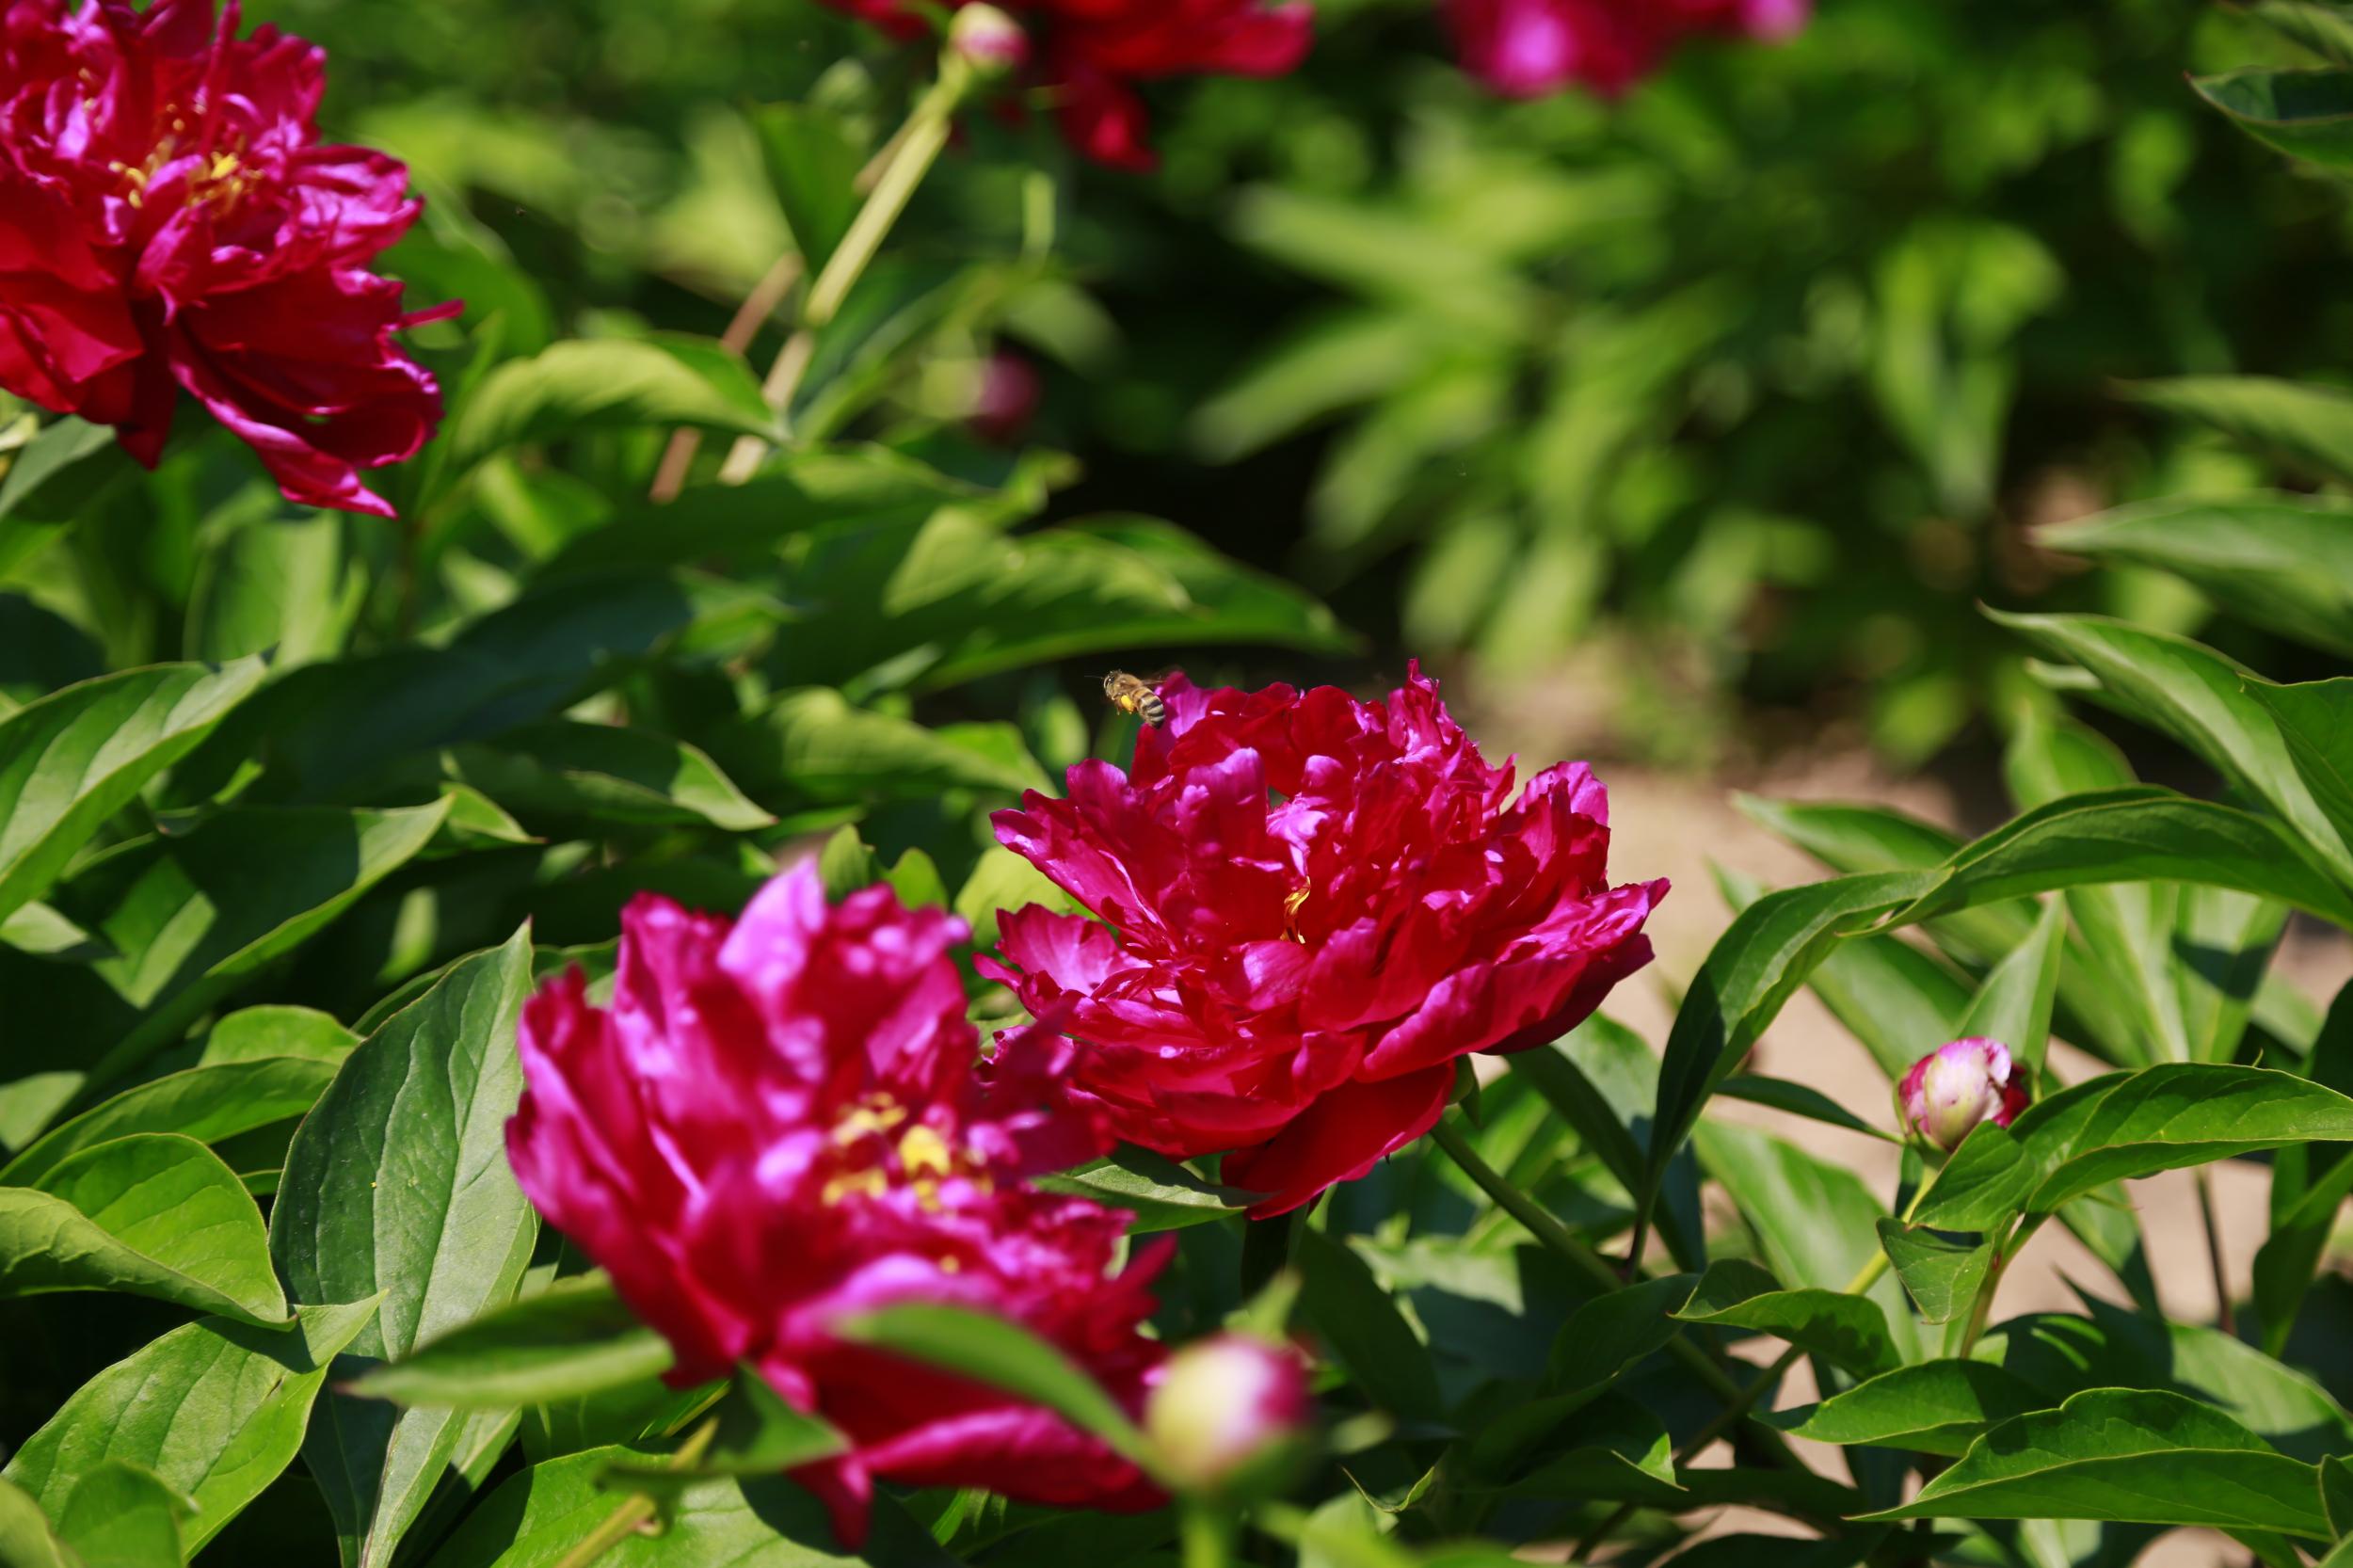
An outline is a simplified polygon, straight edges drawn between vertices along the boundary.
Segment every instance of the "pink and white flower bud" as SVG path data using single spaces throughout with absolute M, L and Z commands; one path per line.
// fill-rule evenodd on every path
M 1951 1041 L 1914 1063 L 1902 1080 L 1897 1095 L 1899 1113 L 1906 1130 L 1950 1153 L 1981 1121 L 2006 1128 L 2028 1103 L 2029 1094 L 2006 1045 L 1989 1038 L 1972 1037 Z
M 1026 34 L 1011 17 L 992 5 L 979 4 L 966 6 L 956 11 L 949 29 L 949 46 L 984 76 L 1003 75 L 1020 68 L 1029 56 L 1029 45 Z
M 1189 1345 L 1170 1357 L 1146 1403 L 1144 1424 L 1169 1482 L 1192 1490 L 1212 1490 L 1285 1445 L 1306 1426 L 1311 1409 L 1305 1370 L 1297 1354 L 1252 1336 L 1227 1333 Z

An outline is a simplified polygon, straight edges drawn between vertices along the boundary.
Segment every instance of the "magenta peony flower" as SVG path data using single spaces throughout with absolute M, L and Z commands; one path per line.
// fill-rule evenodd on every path
M 1296 68 L 1311 42 L 1312 10 L 1306 0 L 1023 0 L 1003 8 L 1029 18 L 1046 41 L 1035 82 L 1053 104 L 1065 138 L 1084 155 L 1105 165 L 1138 170 L 1153 168 L 1146 112 L 1133 84 L 1177 74 L 1281 75 Z M 920 11 L 907 0 L 825 0 L 826 4 L 874 24 L 896 38 L 915 37 L 923 29 Z
M 391 508 L 359 483 L 358 472 L 411 456 L 435 428 L 441 406 L 433 377 L 396 348 L 394 332 L 459 307 L 404 316 L 399 285 L 368 266 L 416 217 L 402 164 L 364 149 L 318 145 L 313 120 L 323 89 L 324 52 L 266 25 L 240 41 L 235 0 L 216 27 L 211 0 L 159 0 L 141 13 L 121 0 L 11 0 L 0 13 L 0 387 L 42 407 L 116 427 L 123 449 L 151 468 L 161 455 L 183 388 L 255 450 L 287 498 L 301 504 L 390 516 Z
M 1026 794 L 1022 810 L 997 813 L 997 835 L 1109 924 L 1032 907 L 1001 917 L 1002 961 L 980 966 L 1084 1042 L 1074 1065 L 1080 1088 L 1099 1099 L 1120 1137 L 1182 1159 L 1229 1149 L 1222 1179 L 1261 1196 L 1253 1215 L 1282 1214 L 1422 1135 L 1446 1106 L 1461 1055 L 1526 1049 L 1566 1033 L 1652 954 L 1641 926 L 1668 884 L 1607 885 L 1607 796 L 1582 763 L 1546 770 L 1513 801 L 1513 767 L 1489 768 L 1417 669 L 1386 702 L 1360 703 L 1337 688 L 1202 691 L 1175 675 L 1160 688 L 1169 720 L 1140 734 L 1132 776 L 1096 760 L 1071 769 L 1066 801 Z
M 590 1005 L 577 969 L 545 985 L 524 1009 L 520 1043 L 528 1087 L 506 1135 L 516 1176 L 545 1216 L 609 1272 L 625 1301 L 672 1343 L 680 1387 L 752 1365 L 796 1408 L 824 1415 L 850 1439 L 851 1451 L 794 1473 L 826 1500 L 844 1543 L 860 1541 L 874 1477 L 922 1486 L 976 1486 L 1033 1502 L 1132 1510 L 1160 1500 L 1133 1465 L 1042 1408 L 836 1337 L 841 1317 L 914 1300 L 1000 1314 L 1055 1343 L 1137 1412 L 1161 1350 L 1137 1331 L 1153 1304 L 1145 1287 L 1166 1252 L 1111 1274 L 1127 1217 L 1082 1200 L 1038 1193 L 1023 1178 L 1093 1158 L 1108 1145 L 1100 1122 L 1063 1095 L 1070 1043 L 1036 1028 L 1009 1036 L 984 1061 L 948 948 L 969 937 L 964 923 L 937 910 L 908 910 L 883 886 L 828 908 L 813 866 L 772 880 L 735 923 L 643 895 L 626 910 L 611 1007 Z
M 2030 1096 L 2005 1045 L 1992 1039 L 1973 1037 L 1950 1041 L 1913 1064 L 1902 1080 L 1897 1095 L 1900 1118 L 1906 1130 L 1950 1153 L 1982 1120 L 2006 1128 L 2027 1104 Z
M 1446 0 L 1445 14 L 1467 70 L 1498 93 L 1513 97 L 1543 96 L 1576 81 L 1609 95 L 1620 92 L 1655 69 L 1688 36 L 1704 33 L 1733 34 L 1762 40 L 1783 40 L 1801 29 L 1808 18 L 1811 0 Z
M 1277 1449 L 1304 1429 L 1312 1411 L 1305 1368 L 1298 1354 L 1246 1335 L 1225 1334 L 1188 1345 L 1171 1356 L 1146 1405 L 1145 1430 L 1173 1482 L 1197 1490 L 1212 1490 Z

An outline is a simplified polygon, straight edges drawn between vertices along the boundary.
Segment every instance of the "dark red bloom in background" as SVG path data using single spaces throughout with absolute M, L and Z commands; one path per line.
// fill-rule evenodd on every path
M 841 1318 L 913 1299 L 1000 1314 L 1055 1343 L 1139 1415 L 1162 1348 L 1137 1331 L 1153 1304 L 1146 1287 L 1164 1252 L 1112 1274 L 1127 1215 L 1031 1189 L 1023 1178 L 1086 1160 L 1109 1146 L 1100 1119 L 1067 1097 L 1070 1042 L 1034 1028 L 1004 1038 L 984 1062 L 948 948 L 969 937 L 964 923 L 936 909 L 906 910 L 888 887 L 870 888 L 829 908 L 813 866 L 770 882 L 736 923 L 642 895 L 626 909 L 611 1006 L 592 1006 L 578 970 L 548 984 L 525 1007 L 519 1044 L 529 1087 L 506 1133 L 519 1182 L 546 1218 L 608 1272 L 628 1304 L 673 1345 L 672 1384 L 690 1386 L 751 1364 L 796 1408 L 823 1415 L 848 1437 L 850 1451 L 793 1473 L 825 1499 L 845 1544 L 861 1540 L 873 1480 L 984 1488 L 1021 1500 L 1119 1509 L 1154 1506 L 1161 1499 L 1133 1465 L 1048 1412 L 943 1372 L 892 1358 L 836 1336 Z
M 1465 67 L 1499 93 L 1514 97 L 1542 96 L 1576 82 L 1611 95 L 1654 71 L 1685 38 L 1700 34 L 1728 34 L 1767 40 L 1786 38 L 1801 29 L 1809 16 L 1811 0 L 1445 0 L 1445 15 L 1458 43 Z
M 1064 801 L 1026 794 L 1022 810 L 997 813 L 997 836 L 1109 923 L 1032 907 L 1000 917 L 1004 962 L 981 965 L 1083 1043 L 1075 1064 L 1079 1085 L 1100 1100 L 1120 1137 L 1182 1159 L 1225 1150 L 1225 1183 L 1263 1196 L 1251 1212 L 1271 1215 L 1301 1206 L 1426 1132 L 1445 1108 L 1461 1055 L 1525 1049 L 1566 1033 L 1652 954 L 1641 926 L 1667 883 L 1609 887 L 1606 793 L 1583 764 L 1561 764 L 1534 777 L 1515 801 L 1512 765 L 1488 767 L 1417 670 L 1387 700 L 1362 704 L 1336 687 L 1198 690 L 1177 674 L 1160 687 L 1169 719 L 1140 734 L 1131 776 L 1097 760 L 1070 769 Z
M 1305 0 L 1000 0 L 1000 7 L 1028 22 L 1043 37 L 1034 78 L 1071 144 L 1089 158 L 1115 167 L 1140 170 L 1153 167 L 1146 111 L 1135 83 L 1188 74 L 1281 75 L 1297 67 L 1312 41 L 1312 11 Z M 920 14 L 902 0 L 826 0 L 827 4 L 881 26 L 894 36 L 910 37 L 921 29 Z
M 255 449 L 287 497 L 301 504 L 390 516 L 390 506 L 360 486 L 357 472 L 411 456 L 433 431 L 441 408 L 434 379 L 395 346 L 394 332 L 440 312 L 404 317 L 399 284 L 370 272 L 368 264 L 414 221 L 404 166 L 374 151 L 318 144 L 313 121 L 324 86 L 324 52 L 265 25 L 239 40 L 234 0 L 217 24 L 211 0 L 160 0 L 141 13 L 120 0 L 11 0 L 0 13 L 0 387 L 42 407 L 114 426 L 126 452 L 151 467 L 162 452 L 183 388 Z

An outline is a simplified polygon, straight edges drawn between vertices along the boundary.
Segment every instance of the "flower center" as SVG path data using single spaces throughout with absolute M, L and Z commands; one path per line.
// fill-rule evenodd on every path
M 983 1167 L 925 1122 L 910 1123 L 907 1111 L 887 1095 L 871 1095 L 837 1117 L 830 1139 L 840 1152 L 840 1165 L 821 1189 L 821 1202 L 832 1207 L 853 1196 L 875 1199 L 899 1187 L 910 1189 L 927 1212 L 938 1209 L 941 1183 L 960 1176 L 985 1192 L 991 1184 Z
M 224 147 L 210 152 L 184 178 L 186 204 L 200 207 L 216 203 L 223 214 L 232 209 L 263 176 L 244 162 L 246 145 L 242 136 L 232 134 Z M 180 158 L 190 129 L 186 115 L 175 105 L 166 105 L 157 118 L 158 130 L 152 152 L 137 167 L 114 160 L 107 167 L 123 184 L 127 203 L 135 209 L 142 207 L 152 184 L 165 168 Z
M 1304 883 L 1287 896 L 1284 905 L 1286 924 L 1285 935 L 1287 939 L 1305 944 L 1305 938 L 1300 928 L 1299 919 L 1301 912 L 1312 896 L 1312 885 Z

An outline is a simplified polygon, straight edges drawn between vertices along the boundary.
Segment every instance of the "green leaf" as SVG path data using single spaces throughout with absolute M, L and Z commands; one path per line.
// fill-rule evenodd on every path
M 264 671 L 259 660 L 246 660 L 216 670 L 195 664 L 168 664 L 125 671 L 70 686 L 0 718 L 0 919 L 41 893 L 104 823 L 135 798 L 147 780 L 200 744 L 227 712 L 257 687 Z
M 135 840 L 90 860 L 58 893 L 58 904 L 120 953 L 89 968 L 140 1016 L 87 1066 L 86 1081 L 104 1084 L 182 1034 L 187 1024 L 258 968 L 301 944 L 424 847 L 440 824 L 447 807 L 437 805 L 382 811 L 324 808 L 239 808 L 223 811 L 186 832 Z M 59 1039 L 49 1044 L 54 1050 L 81 1043 Z
M 2249 7 L 2247 13 L 2338 66 L 2353 67 L 2353 18 L 2342 6 L 2313 0 L 2259 0 Z
M 339 1064 L 360 1040 L 330 1015 L 310 1008 L 279 1004 L 263 1004 L 232 1011 L 215 1023 L 205 1036 L 199 1065 L 211 1066 L 270 1058 L 301 1058 L 333 1066 Z
M 537 1222 L 507 1167 L 503 1129 L 520 1095 L 521 1072 L 514 1043 L 520 1009 L 531 987 L 531 949 L 527 928 L 501 947 L 454 964 L 426 994 L 392 1016 L 353 1052 L 292 1143 L 271 1224 L 272 1254 L 296 1299 L 330 1299 L 383 1291 L 382 1311 L 350 1348 L 357 1357 L 393 1360 L 512 1297 L 529 1258 Z M 305 1445 L 307 1462 L 327 1495 L 346 1562 L 371 1568 L 386 1561 L 439 1481 L 464 1423 L 457 1411 L 394 1407 L 336 1393 L 324 1405 Z
M 1701 1163 L 1723 1187 L 1756 1237 L 1761 1256 L 1776 1277 L 1794 1286 L 1838 1292 L 1879 1254 L 1875 1226 L 1885 1211 L 1881 1202 L 1852 1171 L 1821 1160 L 1796 1144 L 1749 1128 L 1711 1121 L 1702 1125 L 1696 1142 Z M 1881 1276 L 1860 1300 L 1875 1308 L 1900 1358 L 1909 1360 L 1917 1353 L 1918 1329 L 1897 1280 Z
M 2006 1044 L 2027 1073 L 2029 1084 L 2040 1078 L 2047 1047 L 2058 979 L 2066 923 L 2064 904 L 2055 902 L 2046 906 L 2032 934 L 1991 970 L 1956 1028 L 1956 1038 L 1992 1038 Z
M 1295 1260 L 1302 1275 L 1301 1309 L 1342 1366 L 1374 1404 L 1408 1420 L 1438 1420 L 1445 1410 L 1430 1352 L 1365 1262 L 1348 1243 L 1311 1225 L 1301 1224 L 1295 1243 Z
M 1881 1219 L 1877 1227 L 1881 1245 L 1924 1320 L 1934 1325 L 1946 1322 L 1971 1308 L 1992 1258 L 1993 1243 L 1987 1242 L 1972 1247 L 1946 1240 L 1924 1227 L 1907 1227 L 1895 1219 Z
M 287 1304 L 272 1271 L 259 1208 L 232 1171 L 200 1143 L 176 1134 L 136 1132 L 64 1156 L 40 1175 L 38 1188 L 0 1187 L 0 1298 L 72 1290 L 117 1290 L 153 1297 L 260 1325 L 280 1325 L 288 1320 Z
M 716 1478 L 688 1483 L 672 1496 L 671 1524 L 658 1534 L 633 1534 L 598 1559 L 600 1568 L 957 1568 L 953 1560 L 892 1498 L 874 1499 L 872 1537 L 855 1555 L 836 1544 L 818 1499 L 781 1476 L 743 1479 Z M 606 1448 L 541 1464 L 510 1478 L 472 1512 L 449 1541 L 429 1560 L 430 1568 L 553 1568 L 615 1511 L 621 1499 L 600 1482 L 617 1464 L 658 1465 L 664 1456 L 653 1449 Z
M 772 825 L 776 819 L 747 799 L 707 755 L 692 745 L 648 730 L 557 719 L 509 730 L 483 742 L 458 745 L 448 756 L 452 775 L 528 819 L 541 815 L 601 824 L 708 825 L 737 833 Z
M 2318 1180 L 2312 1183 L 2286 1211 L 2273 1216 L 2269 1231 L 2252 1264 L 2253 1297 L 2264 1326 L 2265 1347 L 2275 1354 L 2283 1354 L 2297 1315 L 2331 1238 L 2347 1197 L 2353 1194 L 2353 1158 L 2340 1157 Z
M 1113 518 L 1015 535 L 980 506 L 945 507 L 918 524 L 828 532 L 792 571 L 795 619 L 779 629 L 770 665 L 780 682 L 842 684 L 920 649 L 929 657 L 906 666 L 903 680 L 934 689 L 1031 664 L 1126 648 L 1244 643 L 1337 652 L 1355 644 L 1325 608 L 1281 580 L 1238 566 L 1186 532 L 1154 520 Z
M 2353 479 L 2353 456 L 2348 456 L 2347 437 L 2353 430 L 2353 394 L 2331 387 L 2257 376 L 2209 376 L 2135 382 L 2124 389 L 2127 395 L 2178 416 L 2198 421 L 2248 444 L 2273 453 L 2300 472 L 2339 481 Z M 2063 528 L 2047 536 L 2055 548 L 2076 549 L 2077 544 Z
M 798 798 L 824 801 L 876 795 L 930 799 L 948 788 L 971 788 L 1016 794 L 1048 783 L 1033 761 L 1013 762 L 904 718 L 854 705 L 832 688 L 807 688 L 783 694 L 764 710 L 734 723 L 711 737 L 712 751 L 730 774 L 755 790 L 789 790 Z
M 1113 1398 L 1060 1349 L 1003 1318 L 946 1305 L 910 1303 L 858 1316 L 836 1325 L 842 1337 L 917 1362 L 948 1370 L 1050 1410 L 1126 1456 L 1136 1457 L 1144 1451 L 1143 1435 Z
M 0 1568 L 88 1568 L 56 1536 L 47 1517 L 30 1496 L 10 1482 L 0 1480 Z
M 2221 498 L 2173 498 L 2138 504 L 2040 531 L 2037 540 L 2048 549 L 2083 555 L 2098 561 L 2143 566 L 2172 573 L 2193 584 L 2245 620 L 2337 653 L 2353 655 L 2353 502 L 2341 497 L 2268 493 Z M 2341 394 L 2329 393 L 2309 438 L 2316 444 L 2315 457 L 2344 476 L 2353 458 L 2329 441 L 2340 439 L 2346 423 L 2336 406 Z
M 1842 1446 L 1874 1445 L 1958 1457 L 1988 1426 L 2046 1406 L 2049 1402 L 2034 1386 L 2000 1368 L 1980 1361 L 1940 1359 L 1891 1370 L 1795 1414 L 1803 1417 L 1788 1428 L 1793 1435 Z
M 2279 815 L 2339 879 L 2353 884 L 2353 853 L 2302 776 L 2297 758 L 2241 665 L 2188 639 L 2093 616 L 2009 615 L 1988 611 L 1990 617 L 2099 678 L 2099 697 L 2177 740 Z
M 1894 1135 L 1868 1124 L 1819 1091 L 1793 1080 L 1753 1075 L 1735 1075 L 1719 1085 L 1718 1096 L 1770 1107 L 1785 1112 L 1887 1141 L 1897 1141 Z
M 180 1520 L 194 1509 L 190 1499 L 168 1485 L 149 1468 L 116 1459 L 93 1467 L 72 1487 L 57 1523 L 57 1536 L 78 1558 L 83 1568 L 179 1568 L 185 1560 Z
M 2326 1538 L 2313 1466 L 2284 1457 L 2246 1428 L 2204 1403 L 2170 1393 L 2100 1388 L 2076 1395 L 2058 1409 L 2020 1416 L 1993 1428 L 1907 1505 L 1862 1517 L 1870 1522 L 1945 1517 L 1989 1519 L 2056 1517 L 2280 1531 L 2298 1536 Z
M 367 574 L 348 536 L 355 526 L 347 515 L 325 510 L 284 517 L 276 493 L 263 494 L 268 513 L 215 536 L 210 548 L 200 553 L 189 599 L 184 648 L 190 658 L 217 662 L 267 652 L 277 672 L 338 654 L 345 647 L 366 593 Z
M 2340 1537 L 2353 1538 L 2353 1464 L 2342 1456 L 2329 1455 L 2319 1462 L 2318 1469 L 2324 1513 L 2331 1532 Z
M 577 1398 L 662 1374 L 675 1358 L 661 1335 L 638 1322 L 601 1272 L 558 1282 L 537 1294 L 496 1307 L 421 1345 L 400 1360 L 366 1371 L 350 1387 L 357 1394 L 404 1404 L 478 1410 L 494 1410 Z
M 15 456 L 0 484 L 0 572 L 30 559 L 104 495 L 118 481 L 138 472 L 137 465 L 120 448 L 110 426 L 64 416 L 49 424 Z
M 1981 1123 L 1956 1151 L 1918 1215 L 1919 1223 L 1936 1229 L 1986 1231 L 1996 1227 L 2011 1213 L 2041 1214 L 2107 1183 L 2316 1140 L 2353 1141 L 2353 1099 L 2287 1072 L 2221 1064 L 2171 1064 L 2094 1079 L 2030 1106 L 2009 1129 Z
M 2212 104 L 2258 139 L 2284 152 L 2339 169 L 2353 169 L 2353 73 L 2341 70 L 2311 71 L 2248 70 L 2225 74 L 2191 78 L 2192 87 Z
M 2348 738 L 2348 725 L 2353 723 L 2353 677 L 2295 684 L 2275 684 L 2248 675 L 2242 683 L 2246 696 L 2271 715 L 2294 768 L 2321 814 L 2338 835 L 2353 834 L 2353 738 Z
M 675 335 L 637 339 L 562 340 L 530 359 L 509 360 L 494 368 L 456 411 L 440 435 L 445 472 L 455 477 L 490 455 L 517 445 L 544 442 L 596 429 L 680 425 L 774 438 L 776 424 L 755 377 L 741 357 L 712 342 Z
M 1722 1259 L 1711 1264 L 1683 1305 L 1673 1314 L 1678 1320 L 1769 1333 L 1863 1378 L 1889 1370 L 1900 1364 L 1883 1311 L 1871 1300 L 1825 1288 L 1784 1289 L 1769 1271 L 1740 1259 Z
M 332 1064 L 305 1058 L 264 1056 L 200 1065 L 136 1085 L 52 1130 L 0 1169 L 0 1185 L 33 1186 L 66 1158 L 106 1141 L 141 1133 L 175 1133 L 207 1145 L 308 1112 L 334 1074 Z
M 1935 870 L 1857 875 L 1767 894 L 1739 914 L 1711 950 L 1679 1007 L 1664 1053 L 1641 1198 L 1647 1204 L 1662 1181 L 1667 1162 L 1697 1119 L 1703 1104 L 1822 956 L 1843 937 L 1866 929 L 1891 912 L 1939 887 L 1944 875 Z
M 1502 1491 L 1506 1497 L 1674 1498 L 1681 1493 L 1673 1461 L 1673 1440 L 1655 1413 L 1624 1394 L 1606 1393 L 1579 1413 L 1571 1448 L 1549 1458 Z
M 194 1500 L 196 1511 L 184 1526 L 186 1550 L 194 1553 L 267 1487 L 294 1459 L 329 1361 L 373 1318 L 377 1303 L 372 1299 L 353 1304 L 297 1308 L 296 1329 L 267 1329 L 210 1318 L 173 1330 L 85 1384 L 12 1457 L 3 1475 L 54 1513 L 64 1507 L 80 1480 L 109 1461 L 126 1461 L 152 1471 L 166 1485 Z
M 1257 1196 L 1209 1183 L 1168 1158 L 1133 1145 L 1123 1145 L 1108 1157 L 1064 1173 L 1036 1178 L 1032 1184 L 1044 1191 L 1086 1197 L 1103 1205 L 1128 1210 L 1136 1216 L 1129 1225 L 1129 1234 L 1145 1234 L 1215 1221 L 1242 1209 Z
M 759 105 L 749 111 L 771 184 L 781 207 L 807 276 L 812 279 L 823 267 L 855 216 L 859 200 L 855 182 L 865 156 L 835 117 L 808 104 L 783 103 Z
M 1664 1347 L 1679 1332 L 1674 1318 L 1676 1308 L 1690 1299 L 1696 1276 L 1678 1274 L 1636 1283 L 1597 1296 L 1578 1307 L 1563 1323 L 1550 1353 L 1546 1383 L 1550 1388 L 1571 1391 L 1602 1387 L 1647 1355 Z

